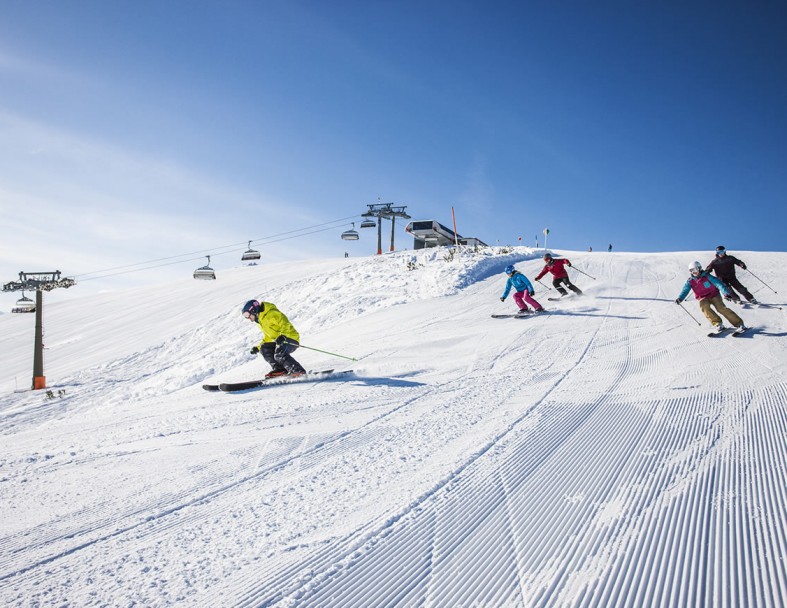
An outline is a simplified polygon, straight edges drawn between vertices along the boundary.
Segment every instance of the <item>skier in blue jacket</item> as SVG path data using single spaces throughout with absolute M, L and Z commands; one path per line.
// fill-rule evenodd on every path
M 513 298 L 519 309 L 518 315 L 524 315 L 530 313 L 527 304 L 532 306 L 535 312 L 544 312 L 543 308 L 536 300 L 531 297 L 534 295 L 534 289 L 529 280 L 512 265 L 505 267 L 505 274 L 509 277 L 507 281 L 505 290 L 500 299 L 501 302 L 505 301 L 513 286 L 515 290 Z

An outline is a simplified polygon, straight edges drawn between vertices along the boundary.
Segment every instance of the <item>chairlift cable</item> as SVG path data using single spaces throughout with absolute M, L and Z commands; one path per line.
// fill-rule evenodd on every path
M 206 249 L 177 255 L 154 259 L 132 264 L 83 273 L 74 277 L 81 282 L 158 268 L 166 266 L 194 261 L 205 257 L 205 252 L 210 252 L 213 257 L 240 252 L 241 242 L 212 249 Z M 265 245 L 335 229 L 339 227 L 332 224 L 342 223 L 357 216 L 353 215 L 349 217 L 268 236 L 249 241 L 253 243 L 261 241 Z M 332 225 L 325 228 L 308 232 L 303 231 L 328 225 Z M 236 248 L 225 251 L 220 251 L 231 247 Z M 243 245 L 244 252 L 248 245 Z M 187 256 L 199 256 L 197 257 L 185 257 Z

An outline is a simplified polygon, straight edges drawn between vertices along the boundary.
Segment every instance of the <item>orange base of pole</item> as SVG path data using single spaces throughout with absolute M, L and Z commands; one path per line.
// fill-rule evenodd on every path
M 35 376 L 33 379 L 33 390 L 37 390 L 46 388 L 46 378 L 43 376 Z

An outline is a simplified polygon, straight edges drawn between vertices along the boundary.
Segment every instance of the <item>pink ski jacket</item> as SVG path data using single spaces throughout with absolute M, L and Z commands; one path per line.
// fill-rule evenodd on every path
M 720 291 L 725 296 L 729 293 L 724 285 L 716 278 L 711 276 L 707 272 L 703 272 L 697 277 L 692 277 L 687 280 L 677 299 L 683 301 L 688 294 L 689 290 L 693 291 L 698 301 L 719 295 Z

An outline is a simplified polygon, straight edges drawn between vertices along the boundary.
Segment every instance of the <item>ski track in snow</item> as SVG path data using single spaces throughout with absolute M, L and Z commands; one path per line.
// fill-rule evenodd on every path
M 196 289 L 210 289 L 194 319 L 178 317 L 179 329 L 169 329 L 151 312 L 126 320 L 137 350 L 126 350 L 107 321 L 91 338 L 90 327 L 71 340 L 66 327 L 53 329 L 52 358 L 61 350 L 63 397 L 45 401 L 39 391 L 0 395 L 0 500 L 5 518 L 0 531 L 0 599 L 5 605 L 327 607 L 410 606 L 781 606 L 787 603 L 785 449 L 787 389 L 783 310 L 737 309 L 753 330 L 744 338 L 709 339 L 672 301 L 686 279 L 682 269 L 699 254 L 570 254 L 571 261 L 598 280 L 571 272 L 587 296 L 547 303 L 548 291 L 536 283 L 537 297 L 553 312 L 529 319 L 489 319 L 489 310 L 511 310 L 513 304 L 496 302 L 505 284 L 501 269 L 513 261 L 531 280 L 543 264 L 526 249 L 511 254 L 444 260 L 442 249 L 312 265 L 306 272 L 266 269 L 267 293 L 247 295 L 251 269 L 238 269 L 221 290 L 191 283 L 162 291 L 159 300 L 187 301 Z M 259 333 L 238 320 L 239 302 L 254 296 L 275 302 L 296 322 L 304 342 L 359 356 L 354 374 L 227 395 L 202 392 L 202 381 L 249 379 L 261 370 L 246 352 Z M 787 286 L 773 271 L 787 254 L 740 255 L 780 292 Z M 65 302 L 48 313 L 52 325 L 58 308 L 73 328 L 101 322 Z M 337 367 L 335 359 L 301 348 L 295 356 L 313 368 Z M 89 364 L 80 367 L 72 352 L 91 339 Z M 24 358 L 26 343 L 20 336 L 10 354 Z M 139 293 L 137 305 L 143 309 L 153 290 Z M 22 319 L 0 317 L 15 332 Z M 684 306 L 706 325 L 692 300 Z

